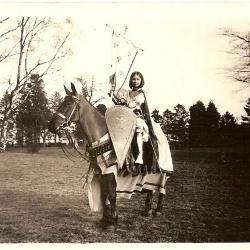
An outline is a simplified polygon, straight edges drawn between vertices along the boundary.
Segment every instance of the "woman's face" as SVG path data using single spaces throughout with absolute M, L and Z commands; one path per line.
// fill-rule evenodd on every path
M 137 74 L 133 76 L 132 79 L 132 83 L 133 87 L 137 88 L 138 87 L 139 87 L 141 83 L 141 79 L 139 75 L 138 76 Z

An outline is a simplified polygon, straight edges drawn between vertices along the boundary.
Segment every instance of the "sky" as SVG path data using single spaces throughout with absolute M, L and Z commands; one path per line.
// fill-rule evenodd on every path
M 144 88 L 146 92 L 149 105 L 151 110 L 156 108 L 162 112 L 167 109 L 172 110 L 176 104 L 183 104 L 187 109 L 199 100 L 203 101 L 206 106 L 211 99 L 213 101 L 221 114 L 228 111 L 239 117 L 245 114 L 243 107 L 250 94 L 250 89 L 238 90 L 240 86 L 225 76 L 225 68 L 232 66 L 232 59 L 226 52 L 230 47 L 229 40 L 220 35 L 220 28 L 230 28 L 240 31 L 247 31 L 250 27 L 250 3 L 214 3 L 164 2 L 153 3 L 145 2 L 115 3 L 105 2 L 88 3 L 43 4 L 15 4 L 15 8 L 8 4 L 2 4 L 0 12 L 13 16 L 49 16 L 57 18 L 64 18 L 68 17 L 72 19 L 72 35 L 69 45 L 74 53 L 64 62 L 61 74 L 45 82 L 45 89 L 48 93 L 52 93 L 56 90 L 63 94 L 63 84 L 74 82 L 77 76 L 93 76 L 100 91 L 105 94 L 109 90 L 108 78 L 110 74 L 111 50 L 112 46 L 111 31 L 106 24 L 120 32 L 127 26 L 126 38 L 144 49 L 139 51 L 130 72 L 137 70 L 144 74 L 145 84 Z M 128 79 L 124 86 L 128 88 Z M 118 88 L 121 83 L 117 83 Z

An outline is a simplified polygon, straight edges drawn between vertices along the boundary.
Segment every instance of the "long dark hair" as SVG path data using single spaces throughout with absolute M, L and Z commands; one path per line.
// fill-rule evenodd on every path
M 142 88 L 144 85 L 144 78 L 142 74 L 143 73 L 138 72 L 140 71 L 136 71 L 132 73 L 130 77 L 129 84 L 129 86 L 132 90 L 134 87 L 132 83 L 132 78 L 136 75 L 138 75 L 141 79 L 141 84 L 136 88 Z

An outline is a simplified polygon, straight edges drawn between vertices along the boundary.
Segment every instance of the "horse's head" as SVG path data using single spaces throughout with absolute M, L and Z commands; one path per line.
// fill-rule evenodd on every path
M 61 129 L 69 125 L 71 121 L 72 122 L 76 122 L 79 121 L 80 117 L 79 108 L 79 104 L 82 97 L 82 96 L 78 94 L 75 87 L 73 83 L 71 83 L 71 90 L 73 91 L 69 91 L 64 85 L 66 95 L 63 101 L 58 109 L 55 113 L 50 122 L 48 127 L 50 132 L 57 134 L 59 133 Z

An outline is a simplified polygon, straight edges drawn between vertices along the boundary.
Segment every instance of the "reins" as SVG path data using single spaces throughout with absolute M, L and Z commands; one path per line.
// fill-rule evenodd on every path
M 73 158 L 80 158 L 88 162 L 91 162 L 95 160 L 100 154 L 102 157 L 102 154 L 108 151 L 114 149 L 110 140 L 108 140 L 103 143 L 99 143 L 99 139 L 97 145 L 92 144 L 92 145 L 87 144 L 85 151 L 85 154 L 79 151 L 79 150 L 76 146 L 74 137 L 72 136 L 72 132 L 70 132 L 69 127 L 72 117 L 74 114 L 78 106 L 79 117 L 79 121 L 81 119 L 80 114 L 80 108 L 79 104 L 80 100 L 77 96 L 69 95 L 68 96 L 72 97 L 75 103 L 68 117 L 64 115 L 57 111 L 55 114 L 64 120 L 63 124 L 57 129 L 64 132 L 68 140 L 70 146 L 77 152 L 79 156 L 78 157 L 70 152 L 69 151 L 63 144 L 60 145 L 62 150 L 67 158 L 71 161 L 74 162 Z M 84 178 L 83 189 L 88 181 L 88 179 L 90 174 L 93 169 L 93 164 L 89 164 L 89 167 L 86 173 L 81 176 L 80 180 Z M 103 161 L 105 162 L 105 158 Z
M 87 155 L 82 153 L 82 151 L 81 153 L 77 147 L 76 147 L 71 135 L 70 134 L 66 129 L 65 127 L 64 131 L 67 138 L 69 142 L 69 144 L 74 150 L 75 151 L 77 152 L 79 156 L 77 156 L 73 154 L 70 152 L 69 151 L 63 144 L 60 145 L 62 150 L 68 159 L 72 161 L 72 162 L 76 162 L 69 157 L 75 158 L 79 158 L 77 159 L 81 158 L 86 161 L 88 162 L 90 161 L 89 157 L 85 156 Z
M 61 148 L 64 153 L 68 159 L 74 162 L 69 156 L 71 156 L 76 158 L 80 158 L 80 157 L 87 161 L 89 161 L 89 158 L 88 158 L 77 149 L 73 140 L 73 139 L 68 130 L 69 125 L 72 117 L 78 106 L 79 109 L 79 105 L 80 99 L 76 96 L 70 95 L 66 95 L 73 98 L 75 103 L 71 111 L 69 116 L 67 117 L 59 112 L 57 111 L 54 113 L 57 115 L 61 118 L 65 120 L 65 121 L 59 128 L 59 130 L 63 130 L 69 142 L 69 143 L 79 155 L 79 157 L 77 157 L 71 153 L 62 145 L 61 144 Z M 80 118 L 80 111 L 79 113 L 79 120 Z

